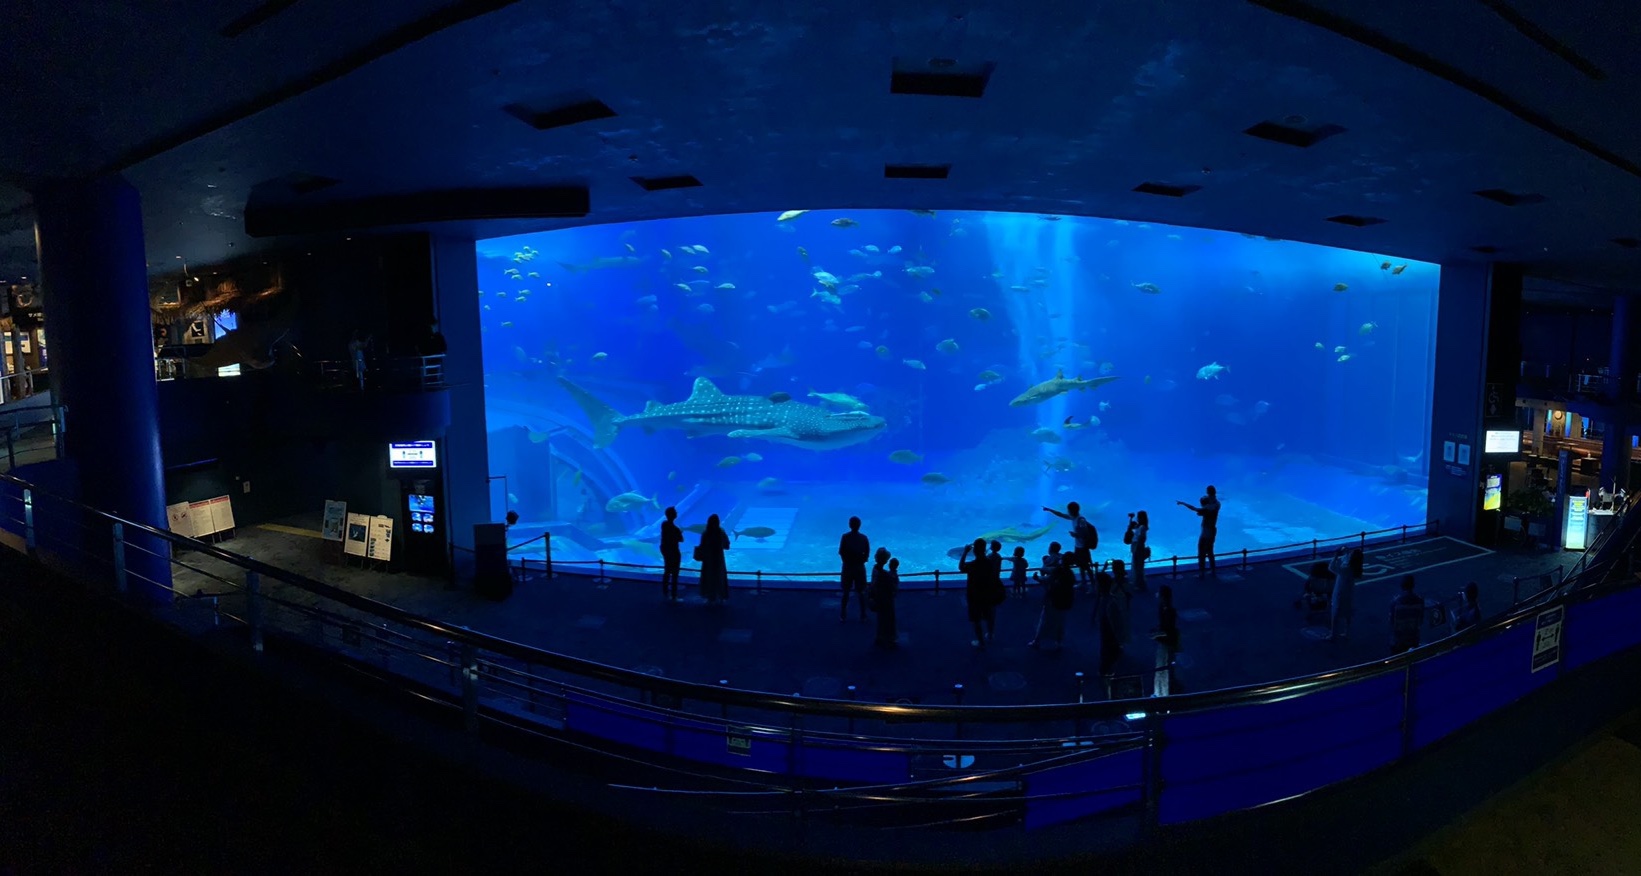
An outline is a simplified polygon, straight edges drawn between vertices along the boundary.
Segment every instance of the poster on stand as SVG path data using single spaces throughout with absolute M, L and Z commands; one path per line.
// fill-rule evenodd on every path
M 368 516 L 362 514 L 348 513 L 346 517 L 346 526 L 344 548 L 346 554 L 365 558 L 368 533 L 371 521 Z
M 366 549 L 366 558 L 386 562 L 391 560 L 392 538 L 394 522 L 391 517 L 380 515 L 369 519 L 369 537 Z
M 326 500 L 324 510 L 322 529 L 321 534 L 323 539 L 327 541 L 342 541 L 346 519 L 346 502 L 336 500 Z
M 172 533 L 187 537 L 195 537 L 194 527 L 191 512 L 191 504 L 187 502 L 182 502 L 166 506 L 168 528 Z

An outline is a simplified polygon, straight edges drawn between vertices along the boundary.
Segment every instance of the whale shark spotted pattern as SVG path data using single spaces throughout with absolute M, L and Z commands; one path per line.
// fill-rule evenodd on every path
M 817 450 L 836 449 L 870 440 L 882 431 L 886 421 L 879 417 L 856 412 L 849 416 L 838 416 L 822 408 L 797 401 L 773 402 L 766 396 L 724 394 L 709 378 L 696 378 L 690 398 L 674 403 L 649 402 L 640 414 L 622 415 L 585 390 L 561 376 L 558 381 L 583 410 L 594 428 L 594 446 L 601 449 L 613 443 L 621 428 L 636 425 L 649 431 L 674 428 L 692 435 L 723 435 L 731 438 L 763 440 Z

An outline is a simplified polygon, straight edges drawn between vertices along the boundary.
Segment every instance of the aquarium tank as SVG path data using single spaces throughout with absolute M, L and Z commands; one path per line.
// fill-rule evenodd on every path
M 1102 534 L 1097 557 L 1120 557 L 1128 512 L 1149 510 L 1153 563 L 1195 555 L 1199 519 L 1189 509 L 1212 483 L 1222 501 L 1217 548 L 1227 554 L 1425 523 L 1438 265 L 1245 234 L 1074 216 L 917 210 L 787 211 L 583 227 L 481 241 L 477 246 L 493 514 L 518 513 L 512 543 L 550 531 L 554 560 L 658 565 L 658 526 L 668 505 L 695 531 L 714 513 L 732 535 L 731 571 L 834 574 L 839 536 L 857 514 L 871 540 L 902 559 L 902 573 L 954 567 L 953 549 L 983 535 L 1039 557 L 1055 539 L 1070 547 L 1069 525 L 1044 511 L 1077 501 Z

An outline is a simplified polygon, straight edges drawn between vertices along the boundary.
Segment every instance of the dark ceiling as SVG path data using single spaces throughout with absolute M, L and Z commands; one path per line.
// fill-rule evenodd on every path
M 362 0 L 138 4 L 16 1 L 0 113 L 12 126 L 0 158 L 0 213 L 0 276 L 32 273 L 26 189 L 46 179 L 120 168 L 143 192 L 151 266 L 212 262 L 283 242 L 245 235 L 244 212 L 250 194 L 302 210 L 438 189 L 586 186 L 591 202 L 587 217 L 458 223 L 457 231 L 485 236 L 566 225 L 707 213 L 820 208 L 917 207 L 1085 214 L 1236 230 L 1434 261 L 1494 258 L 1526 263 L 1537 274 L 1628 291 L 1641 265 L 1641 139 L 1635 46 L 1641 6 L 1604 0 L 1375 0 L 1127 0 L 1123 2 L 952 2 L 857 0 L 816 4 L 752 2 Z M 990 72 L 980 98 L 891 93 L 895 70 L 912 74 Z M 538 131 L 507 107 L 542 112 L 599 101 L 614 115 Z M 947 179 L 885 179 L 885 164 L 950 165 Z M 1263 121 L 1294 130 L 1314 145 L 1291 145 L 1243 133 Z M 693 176 L 701 186 L 649 191 L 633 179 Z M 1144 182 L 1195 189 L 1182 197 L 1134 192 Z M 1330 216 L 1383 221 L 1352 226 Z

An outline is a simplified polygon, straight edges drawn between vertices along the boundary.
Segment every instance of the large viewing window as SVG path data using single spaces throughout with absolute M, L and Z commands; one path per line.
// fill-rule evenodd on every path
M 852 514 L 911 571 L 952 564 L 948 551 L 983 534 L 1023 546 L 1034 562 L 1054 539 L 1069 545 L 1068 526 L 1040 509 L 1077 500 L 1102 534 L 1099 557 L 1118 556 L 1128 511 L 1149 511 L 1153 556 L 1196 555 L 1198 517 L 1175 502 L 1195 503 L 1211 483 L 1224 503 L 1217 530 L 1220 551 L 1295 543 L 1425 521 L 1437 265 L 1233 233 L 1090 218 L 920 211 L 818 211 L 705 217 L 570 229 L 478 243 L 488 425 L 496 517 L 517 510 L 520 530 L 553 529 L 555 557 L 653 563 L 660 509 L 675 504 L 686 526 L 718 513 L 735 537 L 731 568 L 821 572 L 838 568 L 837 539 Z

